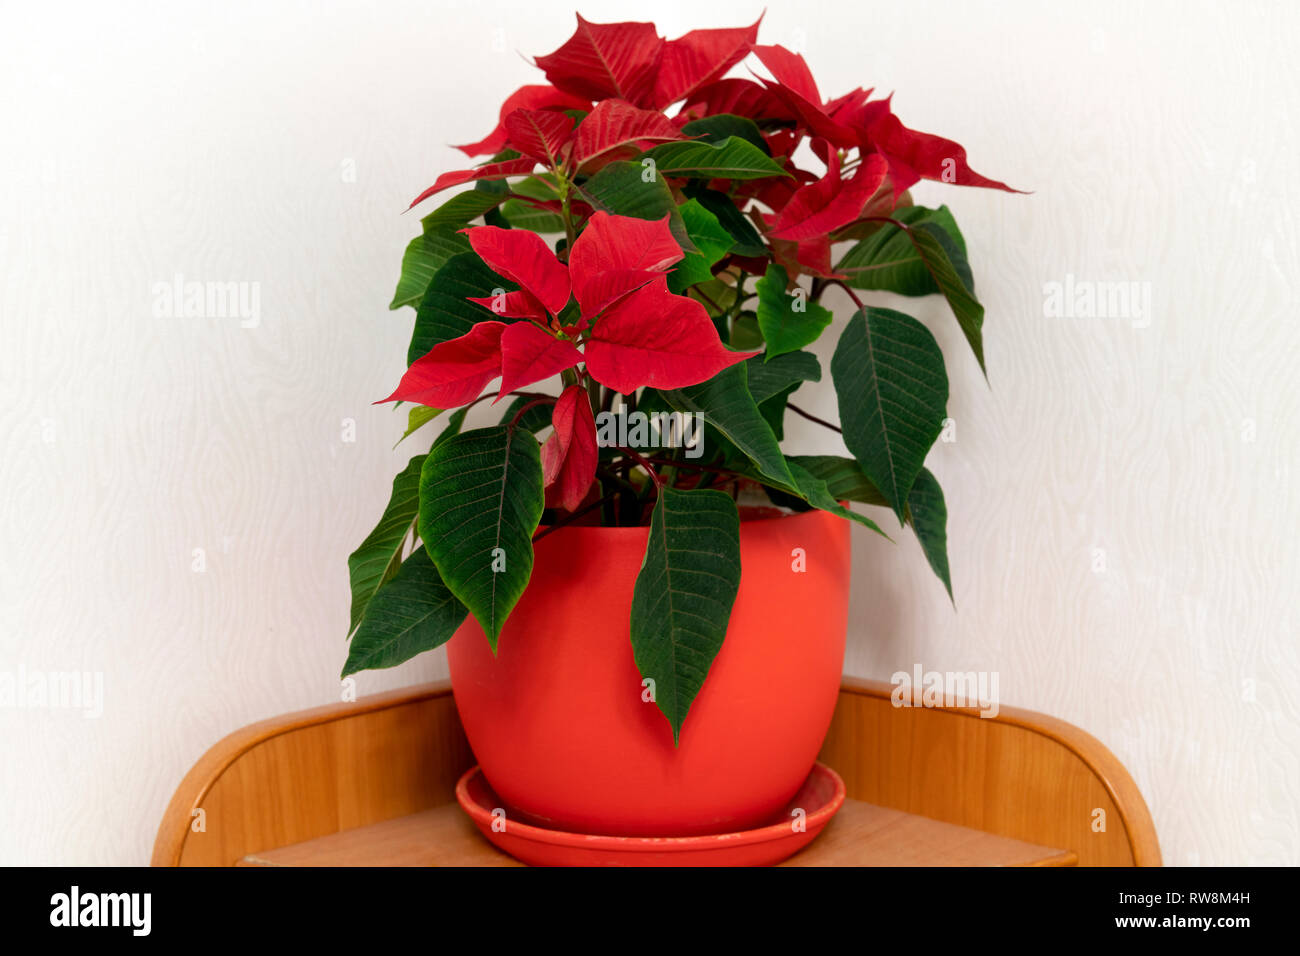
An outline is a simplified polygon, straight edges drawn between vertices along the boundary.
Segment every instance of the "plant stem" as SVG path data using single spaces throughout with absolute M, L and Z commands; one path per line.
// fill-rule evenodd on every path
M 791 403 L 787 403 L 787 409 L 796 413 L 804 418 L 834 431 L 842 434 L 841 428 L 806 411 Z
M 613 499 L 616 494 L 600 498 L 572 513 L 568 516 L 543 529 L 531 539 L 534 543 L 552 532 L 573 522 Z

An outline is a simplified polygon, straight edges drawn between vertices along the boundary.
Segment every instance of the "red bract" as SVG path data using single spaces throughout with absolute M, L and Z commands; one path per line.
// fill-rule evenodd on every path
M 582 122 L 575 133 L 573 146 L 574 166 L 580 167 L 597 157 L 623 147 L 634 147 L 639 151 L 660 142 L 682 139 L 683 135 L 664 115 L 656 111 L 640 109 L 623 100 L 612 99 L 601 102 Z
M 863 158 L 858 168 L 848 180 L 841 179 L 839 154 L 833 151 L 829 154 L 830 164 L 826 177 L 798 190 L 784 207 L 770 234 L 774 239 L 801 240 L 827 236 L 830 232 L 855 220 L 867 202 L 882 184 L 890 166 L 879 154 L 870 154 Z
M 625 395 L 645 385 L 663 389 L 680 388 L 706 381 L 725 368 L 759 353 L 731 352 L 724 347 L 704 306 L 692 298 L 670 294 L 664 277 L 657 277 L 651 282 L 623 298 L 596 323 L 585 351 L 588 371 L 597 381 Z
M 567 114 L 550 110 L 536 110 L 518 109 L 505 117 L 505 129 L 510 145 L 519 152 L 544 164 L 553 169 L 560 165 L 561 152 L 575 126 L 575 120 Z
M 752 25 L 744 28 L 700 30 L 692 31 L 664 45 L 654 85 L 654 98 L 656 106 L 662 108 L 690 96 L 702 87 L 719 79 L 733 66 L 740 62 L 754 46 L 762 17 Z
M 515 110 L 559 110 L 572 109 L 585 111 L 591 108 L 591 100 L 571 95 L 544 84 L 524 86 L 507 98 L 500 111 L 498 124 L 488 136 L 476 143 L 456 147 L 470 156 L 491 155 L 500 152 L 507 143 L 506 118 Z
M 410 366 L 392 395 L 382 401 L 409 401 L 437 408 L 451 408 L 466 404 L 478 396 L 486 385 L 500 374 L 501 360 L 501 338 L 506 327 L 503 322 L 485 321 L 476 324 L 468 334 L 440 344 Z
M 548 503 L 573 511 L 580 505 L 594 479 L 598 456 L 596 429 L 590 403 L 585 388 L 575 385 L 565 389 L 555 404 L 552 414 L 553 432 L 540 450 Z
M 955 142 L 935 135 L 908 129 L 893 115 L 888 99 L 863 105 L 858 109 L 853 120 L 864 140 L 888 159 L 896 196 L 922 178 L 961 185 L 993 188 L 1011 192 L 1020 191 L 974 172 L 967 163 L 965 149 Z
M 629 22 L 610 24 L 593 24 L 577 14 L 578 27 L 573 36 L 552 54 L 537 57 L 535 62 L 555 87 L 574 95 L 594 99 L 619 98 L 641 106 L 651 106 L 655 72 L 663 43 L 653 24 Z
M 470 403 L 494 377 L 502 376 L 501 395 L 552 376 L 587 360 L 587 371 L 600 383 L 626 393 L 643 386 L 674 388 L 696 384 L 752 354 L 727 351 L 707 311 L 695 300 L 668 292 L 665 271 L 684 257 L 669 228 L 667 217 L 656 222 L 596 212 L 574 244 L 568 265 L 561 263 L 537 234 L 485 225 L 465 230 L 475 252 L 499 275 L 521 286 L 520 290 L 470 299 L 505 317 L 526 319 L 510 325 L 493 321 L 478 322 L 467 334 L 439 345 L 411 365 L 395 392 L 384 401 L 401 400 L 447 408 Z M 571 290 L 578 302 L 580 322 L 560 330 L 558 320 L 569 301 Z

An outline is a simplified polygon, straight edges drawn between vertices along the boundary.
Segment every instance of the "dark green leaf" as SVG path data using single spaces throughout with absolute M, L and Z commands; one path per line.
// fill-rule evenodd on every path
M 917 320 L 898 311 L 868 307 L 858 311 L 850 320 L 837 345 L 831 365 L 844 441 L 873 484 L 880 490 L 902 522 L 907 498 L 928 451 L 941 430 L 948 393 L 948 383 L 942 354 L 932 334 Z
M 713 144 L 718 144 L 733 136 L 739 137 L 753 145 L 765 155 L 770 156 L 771 151 L 758 126 L 751 119 L 731 114 L 718 114 L 689 122 L 682 127 L 683 134 L 694 139 Z
M 767 255 L 767 248 L 752 223 L 726 194 L 706 187 L 696 180 L 687 184 L 683 191 L 690 198 L 697 199 L 705 208 L 716 216 L 723 227 L 730 233 L 736 244 L 733 251 L 736 255 L 750 257 L 759 257 Z
M 358 629 L 352 638 L 348 656 L 341 676 L 345 677 L 362 670 L 393 667 L 425 651 L 434 649 L 448 641 L 466 618 L 467 610 L 446 587 L 432 561 L 423 549 L 417 549 L 403 562 L 393 578 L 385 583 L 374 596 Z
M 529 408 L 518 421 L 517 427 L 535 434 L 552 424 L 553 405 L 541 404 Z M 536 400 L 530 397 L 521 395 L 513 398 L 501 417 L 501 424 L 508 424 L 514 420 L 516 414 L 527 405 Z
M 787 353 L 765 362 L 763 355 L 755 356 L 745 361 L 748 389 L 756 402 L 761 403 L 784 391 L 805 381 L 820 381 L 822 372 L 817 358 L 813 353 L 800 351 Z
M 814 456 L 788 456 L 787 461 L 792 467 L 796 465 L 826 483 L 828 493 L 838 500 L 847 500 L 885 507 L 890 505 L 854 459 L 827 455 Z
M 789 175 L 781 165 L 745 139 L 734 135 L 716 144 L 705 141 L 681 141 L 662 144 L 644 153 L 640 160 L 652 159 L 661 176 L 698 178 L 706 180 L 719 179 L 744 180 Z
M 747 311 L 742 313 L 733 321 L 728 345 L 733 349 L 740 351 L 750 351 L 762 349 L 763 341 L 762 334 L 758 327 L 756 315 Z
M 974 295 L 974 283 L 966 252 L 965 242 L 948 208 L 910 207 L 894 211 L 893 217 L 909 228 L 887 224 L 851 248 L 836 267 L 836 271 L 847 275 L 849 284 L 859 288 L 884 290 L 911 296 L 943 293 L 983 370 L 984 364 L 982 341 L 983 308 Z
M 849 249 L 834 269 L 848 276 L 848 283 L 857 288 L 888 291 L 910 296 L 920 296 L 938 293 L 939 289 L 918 251 L 904 230 L 890 223 L 881 223 L 875 231 Z M 969 286 L 973 288 L 965 253 L 965 242 L 948 207 L 930 208 L 914 206 L 895 210 L 890 216 L 910 227 L 929 223 L 943 232 L 955 255 L 954 265 L 963 271 Z
M 931 567 L 944 585 L 951 600 L 953 599 L 947 552 L 946 533 L 947 510 L 942 490 L 934 476 L 926 469 L 922 468 L 908 497 L 908 501 L 913 528 Z
M 740 577 L 739 517 L 733 498 L 715 490 L 683 491 L 667 487 L 661 491 L 653 509 L 643 565 L 636 580 L 631 613 L 631 638 L 636 664 L 643 677 L 654 681 L 655 702 L 671 724 L 675 744 L 679 743 L 682 725 L 724 640 Z
M 795 483 L 786 466 L 785 460 L 772 429 L 762 415 L 747 386 L 746 361 L 726 368 L 706 382 L 688 388 L 662 391 L 664 398 L 677 411 L 698 413 L 752 461 L 763 475 L 791 490 L 795 490 Z
M 698 252 L 691 241 L 671 190 L 663 177 L 655 168 L 643 166 L 640 162 L 616 161 L 608 164 L 579 187 L 580 192 L 594 209 L 614 214 L 649 220 L 659 220 L 668 215 L 671 232 L 686 252 Z
M 463 227 L 473 219 L 483 215 L 501 203 L 505 196 L 473 189 L 453 196 L 440 206 L 421 220 L 426 233 L 440 226 L 453 226 L 458 229 Z
M 348 559 L 349 574 L 352 598 L 349 635 L 355 632 L 365 613 L 368 605 L 383 583 L 395 574 L 400 563 L 403 544 L 414 523 L 417 514 L 419 478 L 425 455 L 418 455 L 394 478 L 389 501 L 378 524 Z
M 830 310 L 808 299 L 803 289 L 796 289 L 796 295 L 787 293 L 788 276 L 784 268 L 776 265 L 769 265 L 766 275 L 755 284 L 758 293 L 757 320 L 767 345 L 766 360 L 801 349 L 815 341 L 833 319 Z
M 874 521 L 845 507 L 829 490 L 825 481 L 809 472 L 794 462 L 787 460 L 788 467 L 795 478 L 800 495 L 811 506 L 858 523 L 887 538 L 889 537 Z
M 435 440 L 432 447 L 436 447 L 459 434 L 469 410 L 468 407 L 463 407 L 451 413 L 445 427 Z
M 435 274 L 418 308 L 407 359 L 408 366 L 436 345 L 463 335 L 477 322 L 486 320 L 509 321 L 478 304 L 467 301 L 467 297 L 489 297 L 499 288 L 511 292 L 519 287 L 494 273 L 473 251 L 453 256 Z
M 910 238 L 920 253 L 926 266 L 945 297 L 979 363 L 981 370 L 985 371 L 982 340 L 983 307 L 977 300 L 949 256 L 950 241 L 938 227 L 932 224 L 921 224 L 911 230 Z
M 494 651 L 500 630 L 528 583 L 533 565 L 532 537 L 543 511 L 543 481 L 537 439 L 528 431 L 498 426 L 464 432 L 434 447 L 425 462 L 419 481 L 419 533 L 444 582 L 480 623 Z
M 442 224 L 428 230 L 410 242 L 403 257 L 401 275 L 389 309 L 396 309 L 404 305 L 418 305 L 435 273 L 451 256 L 470 251 L 468 239 L 457 231 L 463 227 L 453 224 Z

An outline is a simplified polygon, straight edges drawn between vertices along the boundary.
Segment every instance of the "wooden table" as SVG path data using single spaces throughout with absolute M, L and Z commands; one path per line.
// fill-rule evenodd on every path
M 1149 812 L 1130 775 L 1097 739 L 1055 718 L 1005 707 L 992 719 L 965 708 L 894 708 L 889 684 L 846 679 L 821 758 L 844 777 L 849 799 L 820 837 L 785 865 L 1035 865 L 1160 865 L 1160 852 Z M 480 866 L 519 865 L 486 842 L 454 801 L 454 783 L 474 762 L 446 682 L 274 718 L 238 731 L 212 747 L 182 780 L 160 824 L 153 855 L 153 865 Z

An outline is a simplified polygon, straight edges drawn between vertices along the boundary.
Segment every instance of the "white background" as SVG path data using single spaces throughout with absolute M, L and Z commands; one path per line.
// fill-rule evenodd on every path
M 373 405 L 400 377 L 413 313 L 386 311 L 405 244 L 419 224 L 400 210 L 440 172 L 464 164 L 446 145 L 482 137 L 506 93 L 541 76 L 519 56 L 554 50 L 573 30 L 568 6 L 549 3 L 5 4 L 0 42 L 0 322 L 0 669 L 102 671 L 106 704 L 99 720 L 59 710 L 0 709 L 0 863 L 145 863 L 166 801 L 187 768 L 220 736 L 259 718 L 337 700 L 348 610 L 346 557 L 372 526 L 407 455 L 393 451 L 401 413 Z M 976 170 L 1035 192 L 1030 197 L 923 184 L 917 201 L 950 204 L 966 235 L 986 316 L 987 388 L 940 300 L 905 303 L 935 330 L 949 358 L 956 442 L 937 445 L 929 462 L 947 491 L 955 613 L 909 534 L 894 546 L 857 530 L 848 672 L 886 679 L 895 669 L 996 670 L 1003 702 L 1052 713 L 1097 734 L 1132 771 L 1152 809 L 1169 864 L 1300 863 L 1297 426 L 1300 417 L 1295 108 L 1299 107 L 1295 3 L 815 3 L 766 0 L 762 41 L 803 47 L 828 97 L 860 84 L 890 91 L 905 123 L 962 141 Z M 1045 318 L 1043 285 L 1066 278 L 1150 283 L 1151 321 Z M 154 317 L 153 285 L 186 280 L 260 282 L 262 322 Z M 656 19 L 663 33 L 752 22 L 763 4 L 584 2 L 590 19 Z M 441 654 L 359 679 L 362 694 L 444 676 Z M 796 422 L 788 451 L 835 450 L 835 443 Z M 801 392 L 800 404 L 833 416 L 829 386 Z

